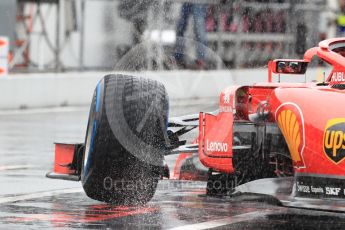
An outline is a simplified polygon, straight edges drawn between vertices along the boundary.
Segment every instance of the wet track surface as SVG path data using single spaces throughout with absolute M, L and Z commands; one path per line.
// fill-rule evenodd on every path
M 60 111 L 36 111 L 32 112 L 0 114 L 0 229 L 68 228 L 113 229 L 206 229 L 210 228 L 217 229 L 341 229 L 345 224 L 345 214 L 294 209 L 290 209 L 276 205 L 271 201 L 257 201 L 259 197 L 249 196 L 218 198 L 204 196 L 206 184 L 202 182 L 170 181 L 161 181 L 155 196 L 146 206 L 140 207 L 111 206 L 103 203 L 91 200 L 84 194 L 80 183 L 47 179 L 44 174 L 52 169 L 53 163 L 53 141 L 83 142 L 87 119 L 88 108 L 72 109 L 67 108 Z M 201 110 L 208 110 L 208 106 L 189 106 L 188 110 L 182 106 L 171 109 L 174 116 Z M 173 164 L 174 157 L 167 159 L 170 168 Z

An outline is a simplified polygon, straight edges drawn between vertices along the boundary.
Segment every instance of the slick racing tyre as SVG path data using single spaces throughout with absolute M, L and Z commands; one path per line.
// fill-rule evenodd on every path
M 108 75 L 103 78 L 97 86 L 92 100 L 85 142 L 85 150 L 82 173 L 82 184 L 87 195 L 93 199 L 118 205 L 138 205 L 147 203 L 154 195 L 163 167 L 164 153 L 166 149 L 167 140 L 168 98 L 164 86 L 156 81 L 152 80 L 122 75 Z

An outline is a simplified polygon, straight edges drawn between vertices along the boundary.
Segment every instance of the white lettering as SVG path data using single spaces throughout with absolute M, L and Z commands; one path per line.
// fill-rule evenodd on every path
M 338 196 L 341 189 L 339 188 L 326 187 L 326 194 L 329 195 L 333 195 Z
M 298 192 L 309 193 L 310 193 L 310 187 L 308 186 L 297 184 L 297 188 Z
M 225 93 L 224 94 L 223 99 L 224 103 L 228 104 L 229 102 L 230 104 L 230 94 L 231 93 L 227 92 Z
M 220 106 L 219 111 L 220 112 L 229 112 L 229 113 L 233 112 L 232 107 L 230 106 Z
M 323 195 L 324 191 L 323 188 L 319 187 L 315 187 L 311 186 L 311 191 L 314 193 L 322 193 Z
M 332 75 L 331 81 L 338 82 L 344 82 L 345 80 L 344 72 L 334 72 Z
M 207 151 L 216 152 L 227 152 L 228 150 L 228 145 L 227 143 L 217 142 L 209 142 L 207 139 L 206 142 L 206 149 Z

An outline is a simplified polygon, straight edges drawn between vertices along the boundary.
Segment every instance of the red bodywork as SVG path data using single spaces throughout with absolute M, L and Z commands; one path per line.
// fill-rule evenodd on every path
M 242 122 L 252 122 L 250 117 L 257 112 L 258 106 L 261 112 L 267 112 L 268 116 L 265 122 L 277 124 L 288 146 L 295 172 L 302 174 L 333 175 L 339 176 L 345 174 L 345 109 L 343 105 L 345 101 L 345 91 L 341 88 L 333 86 L 345 84 L 345 57 L 341 55 L 345 52 L 345 39 L 339 38 L 320 42 L 319 47 L 310 48 L 305 54 L 304 59 L 299 61 L 310 62 L 315 55 L 331 65 L 333 69 L 323 84 L 311 83 L 272 83 L 272 73 L 276 73 L 273 61 L 269 63 L 268 83 L 255 84 L 251 86 L 233 86 L 224 90 L 220 95 L 219 114 L 215 115 L 200 113 L 199 127 L 200 131 L 199 139 L 199 156 L 202 163 L 207 167 L 219 172 L 234 173 L 233 160 L 233 125 Z
M 54 171 L 55 173 L 66 174 L 75 174 L 76 172 L 69 167 L 72 163 L 74 158 L 74 155 L 77 150 L 77 145 L 73 144 L 69 144 L 55 143 L 55 156 Z
M 55 143 L 55 157 L 54 168 L 53 172 L 47 173 L 47 177 L 55 179 L 60 179 L 78 181 L 80 180 L 81 164 L 80 158 L 83 148 L 83 144 L 73 143 Z

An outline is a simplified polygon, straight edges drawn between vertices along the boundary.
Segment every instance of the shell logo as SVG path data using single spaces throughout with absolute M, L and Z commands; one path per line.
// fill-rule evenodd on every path
M 301 168 L 305 167 L 304 160 L 302 154 L 304 146 L 304 133 L 303 118 L 301 113 L 299 109 L 296 105 L 292 104 L 286 104 L 280 107 L 279 107 L 276 113 L 276 120 L 279 127 L 283 135 L 289 149 L 290 154 L 295 168 Z

